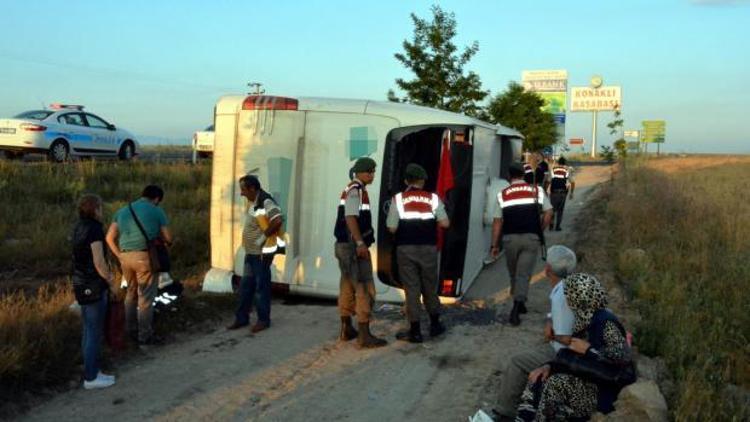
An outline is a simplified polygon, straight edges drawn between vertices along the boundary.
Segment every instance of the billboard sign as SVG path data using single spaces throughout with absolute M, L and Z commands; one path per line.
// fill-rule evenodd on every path
M 581 147 L 584 143 L 584 139 L 582 138 L 572 138 L 569 140 L 569 144 L 572 145 L 581 145 Z
M 622 101 L 621 86 L 603 86 L 599 88 L 585 87 L 571 87 L 571 111 L 613 111 L 621 107 Z
M 661 143 L 665 142 L 666 124 L 665 120 L 650 120 L 646 121 L 642 121 L 641 142 L 652 143 Z
M 567 92 L 567 70 L 535 70 L 533 71 L 522 71 L 522 85 L 526 90 L 536 92 Z
M 568 75 L 566 70 L 531 70 L 522 72 L 522 84 L 525 90 L 534 92 L 544 100 L 544 105 L 541 110 L 552 114 L 555 120 L 559 143 L 564 143 L 565 135 L 565 117 L 567 102 L 567 81 Z

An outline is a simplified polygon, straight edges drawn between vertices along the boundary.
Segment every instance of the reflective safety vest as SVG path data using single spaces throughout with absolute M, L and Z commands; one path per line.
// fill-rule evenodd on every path
M 399 224 L 395 235 L 396 245 L 435 245 L 437 242 L 437 227 L 436 214 L 439 204 L 439 199 L 437 195 L 423 190 L 415 189 L 407 189 L 407 190 L 394 196 L 391 205 L 397 207 L 399 218 Z
M 565 166 L 557 166 L 552 169 L 551 192 L 567 192 L 567 184 L 569 176 L 569 169 Z
M 275 203 L 273 196 L 262 190 L 259 193 L 259 197 L 256 202 L 258 205 L 254 205 L 250 213 L 256 220 L 260 229 L 264 231 L 269 227 L 270 223 L 264 204 L 266 200 L 270 200 Z M 263 246 L 261 251 L 263 255 L 272 254 L 285 254 L 286 242 L 283 240 L 284 234 L 283 228 L 280 227 L 275 234 L 268 236 Z M 277 218 L 282 218 L 280 213 Z
M 357 218 L 359 229 L 362 236 L 363 240 L 368 247 L 375 242 L 374 230 L 372 224 L 372 219 L 369 196 L 364 184 L 356 180 L 352 180 L 342 192 L 337 211 L 337 216 L 334 231 L 334 235 L 337 242 L 343 243 L 354 242 L 346 224 L 345 211 L 345 205 L 346 199 L 350 191 L 357 189 L 360 194 L 359 214 Z
M 545 169 L 546 163 L 540 162 L 535 169 L 529 164 L 524 164 L 524 181 L 529 184 L 533 184 L 542 185 L 544 181 L 545 173 Z
M 516 234 L 531 233 L 538 234 L 540 231 L 540 210 L 544 200 L 544 192 L 536 186 L 523 182 L 525 183 L 513 183 L 501 191 L 498 195 L 498 205 L 502 208 L 503 222 L 502 230 L 503 234 Z

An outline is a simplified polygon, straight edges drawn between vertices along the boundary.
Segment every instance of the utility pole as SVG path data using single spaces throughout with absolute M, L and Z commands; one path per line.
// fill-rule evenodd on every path
M 596 157 L 596 148 L 597 126 L 597 111 L 593 111 L 592 114 L 593 118 L 592 127 L 592 141 L 590 157 L 594 158 Z
M 251 92 L 248 94 L 253 95 L 261 95 L 265 93 L 265 90 L 261 88 L 263 84 L 258 82 L 250 82 L 246 85 L 255 91 L 256 92 Z

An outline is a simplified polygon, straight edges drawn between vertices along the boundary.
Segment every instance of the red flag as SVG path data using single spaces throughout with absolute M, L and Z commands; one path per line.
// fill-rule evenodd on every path
M 438 172 L 437 186 L 436 187 L 437 194 L 444 203 L 449 190 L 453 189 L 454 185 L 454 179 L 451 162 L 450 142 L 448 138 L 444 138 L 442 142 L 441 160 Z M 438 228 L 437 239 L 437 249 L 442 250 L 444 239 L 444 229 Z

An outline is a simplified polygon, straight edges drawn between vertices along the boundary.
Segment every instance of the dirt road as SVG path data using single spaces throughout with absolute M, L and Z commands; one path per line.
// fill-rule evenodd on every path
M 73 390 L 58 396 L 22 417 L 29 420 L 69 420 L 80 418 L 111 421 L 144 419 L 169 420 L 261 420 L 265 421 L 332 420 L 380 421 L 387 420 L 421 420 L 464 421 L 479 408 L 491 409 L 503 369 L 512 355 L 540 341 L 542 324 L 548 308 L 548 284 L 538 276 L 530 291 L 529 311 L 518 328 L 507 325 L 508 301 L 508 280 L 504 259 L 486 268 L 463 302 L 447 308 L 445 319 L 450 330 L 443 338 L 417 345 L 395 341 L 393 336 L 403 323 L 397 309 L 387 306 L 379 311 L 372 330 L 377 334 L 385 334 L 391 343 L 386 348 L 364 351 L 356 350 L 353 343 L 337 343 L 338 314 L 334 303 L 305 301 L 295 304 L 273 303 L 273 328 L 253 336 L 246 331 L 228 332 L 218 324 L 202 334 L 184 336 L 174 343 L 146 352 L 116 369 L 117 386 L 99 391 Z M 576 237 L 571 228 L 595 185 L 610 178 L 610 167 L 592 165 L 578 172 L 576 198 L 567 205 L 564 231 L 549 233 L 548 245 L 559 243 L 571 245 Z

